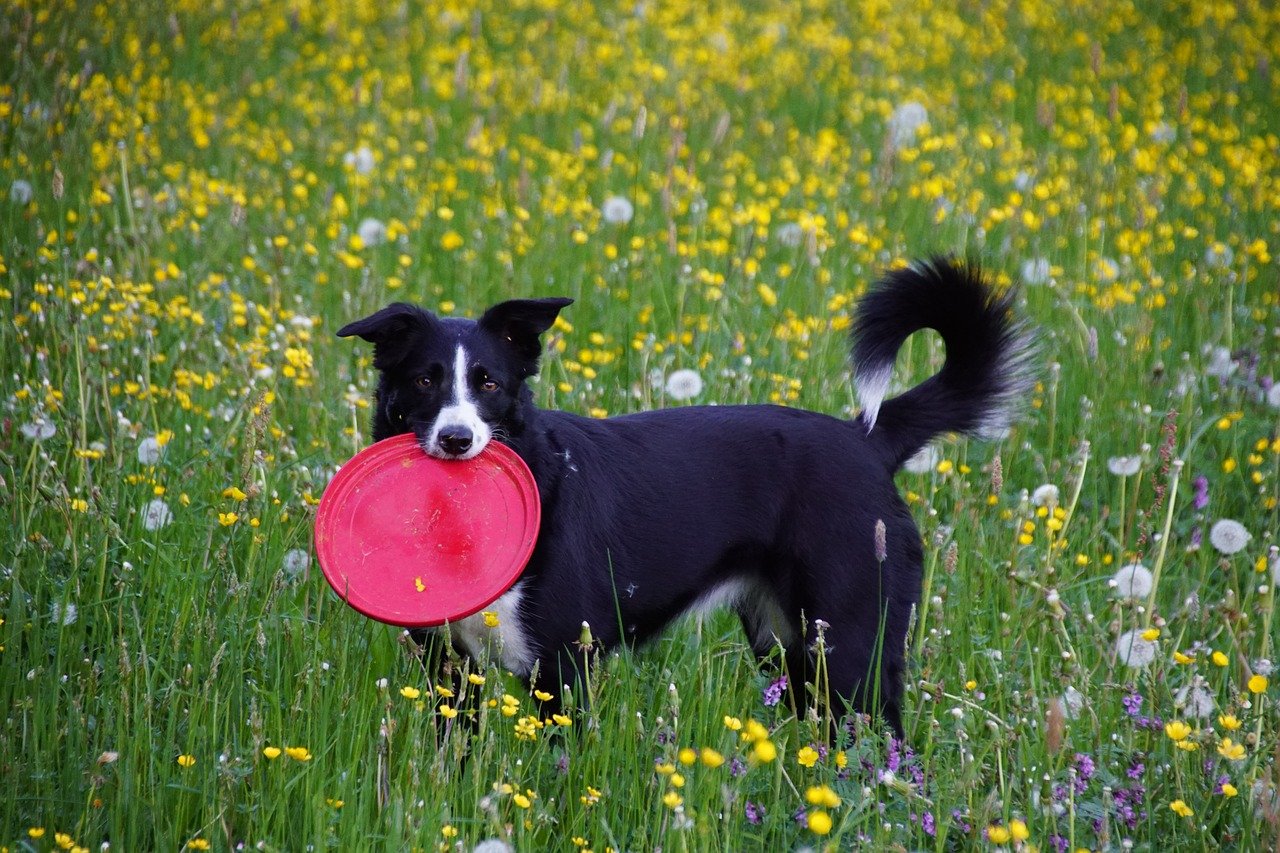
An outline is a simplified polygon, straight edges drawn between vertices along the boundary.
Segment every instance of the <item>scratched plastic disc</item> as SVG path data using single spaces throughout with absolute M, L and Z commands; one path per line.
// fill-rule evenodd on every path
M 522 459 L 512 450 L 494 440 L 472 460 L 442 460 L 426 455 L 410 433 L 383 440 L 361 451 L 339 470 L 326 489 L 319 504 L 315 526 L 315 548 L 324 576 L 340 597 L 359 612 L 378 621 L 406 627 L 428 627 L 460 620 L 493 602 L 515 583 L 533 551 L 540 522 L 540 501 L 534 478 Z

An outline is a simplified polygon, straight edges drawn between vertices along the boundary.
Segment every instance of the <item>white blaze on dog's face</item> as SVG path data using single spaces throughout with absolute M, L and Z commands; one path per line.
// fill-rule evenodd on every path
M 466 348 L 460 342 L 455 349 L 451 372 L 446 373 L 446 387 L 442 389 L 448 401 L 439 411 L 422 446 L 427 454 L 446 459 L 470 459 L 482 452 L 492 436 L 491 428 L 481 416 L 471 385 L 474 365 L 470 362 Z M 480 377 L 482 385 L 490 380 Z

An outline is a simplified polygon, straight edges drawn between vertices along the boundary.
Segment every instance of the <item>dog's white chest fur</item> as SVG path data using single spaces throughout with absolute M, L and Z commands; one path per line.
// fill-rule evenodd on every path
M 452 638 L 457 642 L 476 660 L 494 659 L 517 676 L 527 677 L 532 669 L 535 656 L 523 627 L 519 609 L 523 595 L 521 584 L 517 583 L 486 609 L 497 614 L 498 623 L 497 627 L 488 627 L 485 623 L 483 610 L 449 626 Z

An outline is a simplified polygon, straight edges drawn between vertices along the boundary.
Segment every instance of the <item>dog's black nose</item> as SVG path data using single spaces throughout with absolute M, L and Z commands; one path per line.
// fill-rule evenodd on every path
M 438 435 L 438 443 L 443 451 L 452 455 L 459 455 L 465 453 L 473 444 L 473 434 L 470 429 L 463 426 L 455 426 L 442 429 Z

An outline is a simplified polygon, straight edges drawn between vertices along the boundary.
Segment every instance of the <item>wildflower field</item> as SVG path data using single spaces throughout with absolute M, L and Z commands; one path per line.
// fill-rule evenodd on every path
M 1280 461 L 1280 10 L 1265 0 L 941 3 L 930 0 L 556 2 L 14 2 L 0 13 L 0 849 L 790 850 L 795 848 L 1068 850 L 1270 848 L 1280 840 L 1275 598 Z M 603 657 L 588 690 L 558 716 L 496 666 L 472 665 L 450 690 L 399 630 L 364 619 L 327 590 L 310 549 L 315 504 L 337 467 L 369 441 L 370 351 L 332 333 L 395 298 L 465 315 L 513 295 L 575 298 L 549 336 L 539 403 L 600 417 L 667 405 L 768 402 L 852 415 L 847 333 L 855 299 L 884 269 L 936 251 L 970 256 L 1019 293 L 1018 308 L 1038 329 L 1040 381 L 1013 431 L 999 443 L 940 441 L 898 477 L 926 539 L 926 593 L 910 636 L 905 742 L 860 719 L 836 744 L 823 741 L 807 690 L 759 670 L 733 617 L 689 619 L 656 644 Z M 894 380 L 907 388 L 941 365 L 936 336 L 909 341 Z

